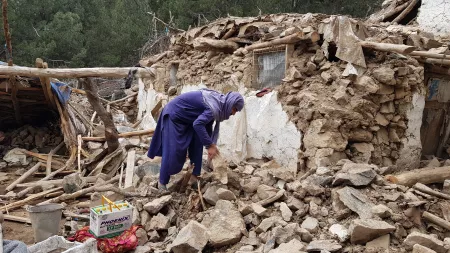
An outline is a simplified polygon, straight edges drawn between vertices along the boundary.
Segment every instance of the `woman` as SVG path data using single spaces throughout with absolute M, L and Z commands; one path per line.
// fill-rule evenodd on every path
M 166 185 L 169 181 L 171 176 L 180 172 L 186 160 L 187 153 L 191 164 L 194 164 L 193 176 L 195 178 L 200 175 L 202 163 L 203 145 L 207 148 L 209 160 L 214 158 L 219 152 L 216 146 L 219 134 L 220 122 L 229 119 L 230 116 L 243 109 L 244 103 L 243 97 L 237 92 L 230 92 L 225 95 L 215 91 L 206 89 L 197 91 L 187 92 L 175 98 L 166 105 L 161 114 L 148 152 L 148 157 L 153 159 L 156 155 L 162 157 L 161 167 L 158 188 L 163 190 L 167 190 Z M 212 126 L 214 121 L 216 122 L 213 132 Z

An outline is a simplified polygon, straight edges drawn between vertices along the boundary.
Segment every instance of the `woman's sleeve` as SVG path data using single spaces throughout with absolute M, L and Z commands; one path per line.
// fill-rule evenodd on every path
M 198 117 L 193 123 L 193 127 L 200 139 L 203 145 L 207 147 L 211 145 L 212 141 L 211 137 L 206 128 L 208 124 L 212 123 L 213 120 L 214 122 L 214 117 L 210 109 L 206 109 L 202 114 L 198 116 Z

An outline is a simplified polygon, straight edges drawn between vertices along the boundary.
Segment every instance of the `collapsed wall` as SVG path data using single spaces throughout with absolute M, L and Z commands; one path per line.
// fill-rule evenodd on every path
M 378 42 L 395 43 L 403 39 L 401 34 L 393 35 L 379 29 L 363 29 L 363 25 L 358 21 L 342 17 L 325 17 L 321 15 L 300 15 L 286 14 L 255 18 L 217 21 L 207 26 L 193 29 L 172 40 L 170 51 L 141 61 L 141 65 L 150 66 L 155 69 L 155 80 L 141 85 L 139 93 L 140 101 L 138 118 L 152 118 L 150 126 L 154 126 L 155 108 L 160 108 L 170 97 L 201 87 L 213 88 L 222 92 L 239 91 L 245 96 L 245 110 L 223 125 L 219 142 L 221 150 L 231 159 L 258 158 L 272 158 L 285 167 L 294 171 L 333 165 L 341 159 L 348 159 L 360 163 L 371 163 L 381 166 L 401 165 L 401 169 L 411 169 L 419 166 L 421 146 L 420 141 L 420 129 L 424 100 L 424 68 L 416 59 L 397 54 L 363 49 L 356 44 L 344 43 L 342 33 L 349 30 L 360 36 L 376 38 Z M 259 39 L 272 36 L 279 31 L 299 31 L 319 31 L 321 39 L 317 41 L 306 40 L 291 44 L 252 51 L 240 48 L 231 53 L 197 47 L 195 40 L 202 37 L 217 38 L 223 36 L 217 26 L 223 25 L 228 28 L 230 23 L 235 23 L 234 41 L 247 44 Z M 267 72 L 276 73 L 279 66 L 283 68 L 283 78 L 277 83 L 261 83 L 263 67 L 257 57 L 282 52 L 284 59 Z M 274 91 L 260 98 L 255 96 L 255 90 L 270 86 Z M 352 60 L 338 50 L 340 46 L 356 52 Z M 339 35 L 341 39 L 327 39 Z

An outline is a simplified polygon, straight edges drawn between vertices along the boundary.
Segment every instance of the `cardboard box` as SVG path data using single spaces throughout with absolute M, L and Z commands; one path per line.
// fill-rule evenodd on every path
M 114 202 L 115 206 L 108 204 L 96 206 L 90 209 L 90 229 L 93 234 L 97 237 L 104 237 L 110 235 L 116 234 L 125 230 L 129 229 L 132 225 L 132 218 L 133 208 L 128 202 L 124 201 L 118 201 Z

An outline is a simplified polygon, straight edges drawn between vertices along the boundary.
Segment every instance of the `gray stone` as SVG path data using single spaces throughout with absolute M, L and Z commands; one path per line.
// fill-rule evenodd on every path
M 16 165 L 20 165 L 25 166 L 29 164 L 30 164 L 31 159 L 27 159 L 27 156 L 22 152 L 20 148 L 14 148 L 6 153 L 6 154 L 3 158 L 4 161 L 10 164 Z
M 282 217 L 285 221 L 289 222 L 291 219 L 293 214 L 292 212 L 285 202 L 281 202 L 280 205 L 280 209 Z
M 252 224 L 254 226 L 258 226 L 261 222 L 260 218 L 259 217 L 259 216 L 254 213 L 251 213 L 249 214 L 245 216 L 244 215 L 244 220 L 245 224 L 249 225 Z
M 351 234 L 351 243 L 358 244 L 362 244 L 384 235 L 389 233 L 395 231 L 395 227 L 383 221 L 374 220 L 370 219 L 360 220 L 362 219 L 358 219 L 352 221 L 350 228 Z
M 302 253 L 305 248 L 305 246 L 303 243 L 296 239 L 293 239 L 287 243 L 283 243 L 281 244 L 275 249 L 270 250 L 269 253 Z
M 267 216 L 268 214 L 268 210 L 262 206 L 256 203 L 252 203 L 251 206 L 252 209 L 254 213 L 258 215 L 259 216 Z
M 150 224 L 149 226 L 150 230 L 154 230 L 158 231 L 163 230 L 167 230 L 170 226 L 170 221 L 167 217 L 160 213 L 158 213 L 158 215 L 152 217 L 151 221 L 150 219 Z
M 364 194 L 357 190 L 353 188 L 349 187 L 345 187 L 337 191 L 340 201 L 352 211 L 357 213 L 361 219 L 368 219 L 372 218 L 372 206 L 374 205 Z
M 148 232 L 148 238 L 150 239 L 147 239 L 151 242 L 158 242 L 160 239 L 160 237 L 157 231 L 153 230 L 153 231 Z
M 249 214 L 253 212 L 253 210 L 251 204 L 247 204 L 241 201 L 238 201 L 238 209 L 240 213 L 244 216 Z
M 99 142 L 88 142 L 87 145 L 89 150 L 91 150 L 100 149 L 103 145 L 103 143 Z
M 259 198 L 262 199 L 264 199 L 275 196 L 278 191 L 277 189 L 266 185 L 259 185 L 257 189 L 257 193 Z
M 247 165 L 243 168 L 245 169 L 241 172 L 248 175 L 252 175 L 255 169 L 252 165 Z
M 147 211 L 143 210 L 144 211 L 140 212 L 140 215 L 141 225 L 145 227 L 146 225 L 150 220 L 150 215 Z
M 388 67 L 380 67 L 378 68 L 373 70 L 373 76 L 380 82 L 387 85 L 396 85 L 395 72 L 392 68 Z
M 415 244 L 419 244 L 435 251 L 438 253 L 442 253 L 447 252 L 447 251 L 444 246 L 444 242 L 430 235 L 425 234 L 417 232 L 412 232 L 412 233 L 408 235 L 404 241 L 404 243 L 410 250 Z
M 292 196 L 289 196 L 286 202 L 287 205 L 290 209 L 295 211 L 304 209 L 305 204 L 300 200 Z
M 218 200 L 213 211 L 210 215 L 206 215 L 201 224 L 208 228 L 208 231 L 210 235 L 210 242 L 212 246 L 216 247 L 220 247 L 236 243 L 241 239 L 242 233 L 244 231 L 246 231 L 245 224 L 243 218 L 241 214 L 235 207 L 231 202 L 224 200 Z
M 379 205 L 373 206 L 372 209 L 372 213 L 377 216 L 381 218 L 387 218 L 392 216 L 392 210 L 388 207 L 384 205 L 380 204 Z
M 339 224 L 333 224 L 329 229 L 330 233 L 334 235 L 338 238 L 340 242 L 344 242 L 348 240 L 350 236 L 348 230 L 343 226 Z
M 141 224 L 141 220 L 139 211 L 135 208 L 133 209 L 132 220 L 132 224 L 135 225 L 139 225 Z
M 246 179 L 242 185 L 242 188 L 244 192 L 249 193 L 253 193 L 256 191 L 257 191 L 259 185 L 261 184 L 262 180 L 260 177 L 251 177 L 250 179 Z
M 73 173 L 63 178 L 63 186 L 64 192 L 69 194 L 80 190 L 84 188 L 85 182 L 82 178 L 79 173 Z
M 141 246 L 148 242 L 148 238 L 147 233 L 144 229 L 140 228 L 136 231 L 136 236 L 138 239 L 138 245 Z
M 229 190 L 221 188 L 219 188 L 216 192 L 217 194 L 219 199 L 231 201 L 236 200 L 236 197 L 234 193 Z
M 152 201 L 144 205 L 144 209 L 151 214 L 156 214 L 165 206 L 171 201 L 172 197 L 171 195 L 166 195 Z
M 204 200 L 211 205 L 216 205 L 216 203 L 219 199 L 219 195 L 218 197 L 217 190 L 220 189 L 216 186 L 215 185 L 208 187 L 204 194 L 203 195 Z
M 135 172 L 133 173 L 139 177 L 139 179 L 143 179 L 146 176 L 155 176 L 159 174 L 161 168 L 161 164 L 156 162 L 150 161 L 148 161 L 138 166 L 137 167 L 134 171 Z
M 152 252 L 152 249 L 148 246 L 137 246 L 135 250 L 134 249 L 134 253 L 148 253 Z
M 310 217 L 308 217 L 302 222 L 301 227 L 307 230 L 312 233 L 316 233 L 318 231 L 319 227 L 319 222 L 316 218 Z
M 413 249 L 412 253 L 435 253 L 437 252 L 433 250 L 419 244 L 415 244 L 413 247 Z
M 264 219 L 256 229 L 255 231 L 258 233 L 267 232 L 272 226 L 277 225 L 286 226 L 287 224 L 281 217 L 277 216 L 274 216 Z
M 346 163 L 343 167 L 342 172 L 336 174 L 335 178 L 333 182 L 333 186 L 343 185 L 360 186 L 364 186 L 368 185 L 375 179 L 377 174 L 372 168 L 373 166 L 366 164 Z
M 313 252 L 325 250 L 331 252 L 336 252 L 343 248 L 342 247 L 339 243 L 334 240 L 317 240 L 310 242 L 308 246 L 307 247 L 307 251 L 309 252 Z
M 190 221 L 186 226 L 181 229 L 176 238 L 173 242 L 171 246 L 173 253 L 196 253 L 201 252 L 206 245 L 209 239 L 209 235 L 206 227 L 199 223 L 195 221 Z
M 377 250 L 377 252 L 382 252 L 387 251 L 389 250 L 390 240 L 390 236 L 391 235 L 387 234 L 373 240 L 366 243 L 366 248 L 370 248 L 374 250 Z

